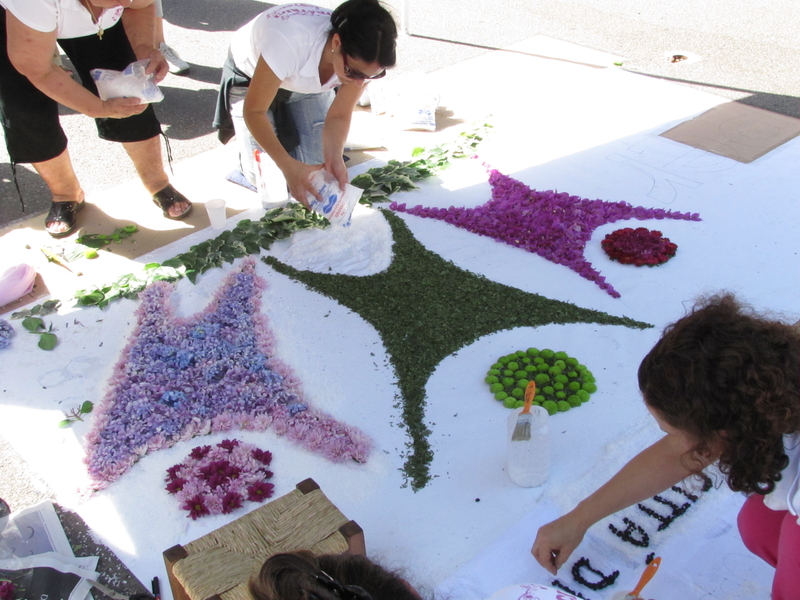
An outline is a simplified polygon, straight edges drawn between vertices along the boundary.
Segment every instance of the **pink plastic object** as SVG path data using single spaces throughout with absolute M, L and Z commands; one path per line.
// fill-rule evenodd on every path
M 0 279 L 0 307 L 17 300 L 30 292 L 33 288 L 36 276 L 36 272 L 34 268 L 24 263 L 7 269 Z

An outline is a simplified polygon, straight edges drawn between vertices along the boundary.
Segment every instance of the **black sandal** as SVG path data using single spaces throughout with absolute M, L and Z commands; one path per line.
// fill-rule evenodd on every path
M 45 229 L 50 236 L 54 238 L 59 239 L 67 236 L 75 229 L 77 214 L 83 208 L 84 202 L 66 201 L 68 202 L 52 202 L 50 210 L 45 220 Z M 67 229 L 62 231 L 52 231 L 48 226 L 48 222 L 51 226 L 56 223 L 63 223 L 69 226 Z
M 173 220 L 180 220 L 188 216 L 192 209 L 192 203 L 182 194 L 170 184 L 152 196 L 153 201 L 162 211 L 165 218 Z M 174 204 L 183 202 L 188 203 L 188 208 L 181 214 L 177 216 L 171 216 L 168 211 Z

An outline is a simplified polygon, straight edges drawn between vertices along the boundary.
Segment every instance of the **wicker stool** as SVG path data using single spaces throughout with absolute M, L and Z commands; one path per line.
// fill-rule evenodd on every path
M 166 550 L 163 554 L 174 600 L 251 600 L 247 587 L 250 576 L 259 570 L 266 558 L 276 553 L 300 550 L 308 550 L 316 554 L 335 554 L 342 553 L 365 554 L 363 530 L 353 521 L 349 521 L 327 498 L 313 479 L 307 479 L 297 485 L 295 490 L 184 546 L 178 545 Z

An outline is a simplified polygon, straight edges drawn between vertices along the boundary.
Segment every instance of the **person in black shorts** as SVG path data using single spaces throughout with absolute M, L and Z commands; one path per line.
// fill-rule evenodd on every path
M 99 136 L 103 139 L 122 143 L 145 187 L 167 219 L 182 219 L 191 211 L 192 203 L 171 185 L 162 162 L 160 135 L 161 127 L 151 106 L 132 98 L 100 99 L 89 71 L 96 68 L 122 70 L 133 61 L 149 58 L 148 73 L 153 73 L 157 83 L 168 73 L 168 65 L 155 44 L 155 15 L 153 0 L 0 0 L 0 113 L 12 166 L 18 163 L 31 163 L 53 193 L 51 209 L 45 220 L 45 228 L 51 236 L 59 238 L 68 235 L 76 227 L 76 215 L 83 206 L 84 194 L 73 169 L 67 148 L 67 139 L 59 123 L 58 103 L 95 118 Z M 68 72 L 53 63 L 57 43 L 70 59 L 80 78 L 82 85 L 74 81 Z

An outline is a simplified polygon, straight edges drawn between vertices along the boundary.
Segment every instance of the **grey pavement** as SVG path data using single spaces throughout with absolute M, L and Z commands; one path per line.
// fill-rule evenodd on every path
M 540 34 L 620 56 L 623 69 L 688 85 L 734 100 L 794 117 L 800 116 L 800 8 L 798 0 L 676 0 L 667 3 L 643 0 L 551 0 L 536 2 L 529 0 L 391 0 L 398 20 L 407 22 L 410 35 L 402 36 L 399 43 L 399 64 L 393 76 L 410 71 L 430 72 L 466 59 Z M 176 161 L 219 147 L 211 123 L 220 67 L 226 55 L 231 32 L 270 5 L 257 0 L 164 0 L 166 41 L 192 66 L 186 77 L 170 76 L 161 85 L 166 97 L 156 108 Z M 88 195 L 135 178 L 135 171 L 118 145 L 98 140 L 89 118 L 64 110 L 63 124 L 69 138 L 75 169 Z M 26 164 L 18 167 L 18 179 L 27 210 L 23 211 L 13 184 L 8 157 L 4 147 L 0 150 L 0 227 L 48 210 L 50 197 L 45 186 Z M 503 81 L 475 81 L 478 86 L 493 86 L 503 94 Z M 691 59 L 673 64 L 666 57 L 679 53 Z M 340 0 L 315 0 L 320 5 L 335 7 Z M 520 73 L 519 77 L 535 77 L 536 73 Z M 142 202 L 149 202 L 143 189 Z M 556 95 L 559 90 L 542 90 Z

